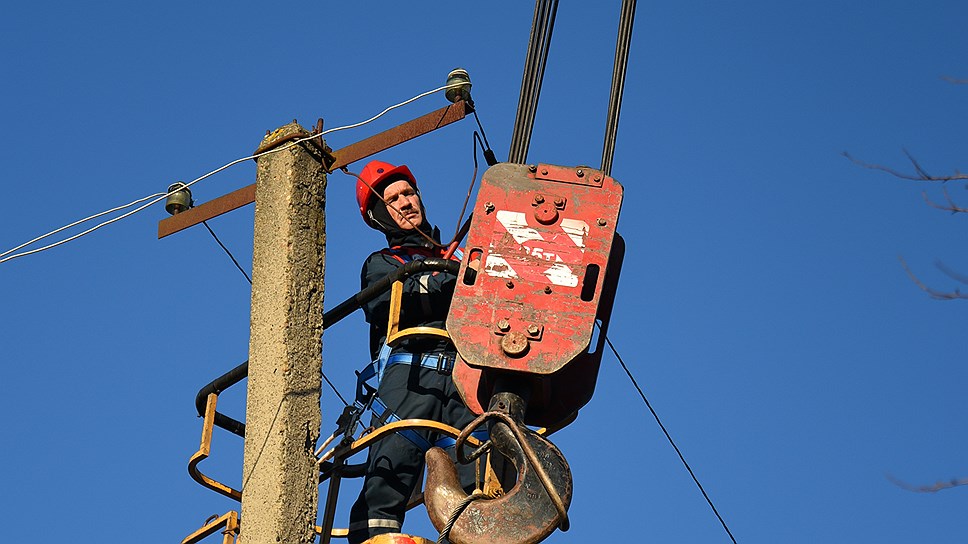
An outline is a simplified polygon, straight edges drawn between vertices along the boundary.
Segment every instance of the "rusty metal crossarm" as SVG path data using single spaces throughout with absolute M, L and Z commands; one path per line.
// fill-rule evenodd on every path
M 472 107 L 464 101 L 460 100 L 455 103 L 427 114 L 345 147 L 331 153 L 336 161 L 328 168 L 329 173 L 333 171 L 427 133 L 460 120 L 473 111 Z M 158 225 L 158 239 L 162 238 L 251 203 L 255 201 L 255 184 L 252 184 L 160 221 Z

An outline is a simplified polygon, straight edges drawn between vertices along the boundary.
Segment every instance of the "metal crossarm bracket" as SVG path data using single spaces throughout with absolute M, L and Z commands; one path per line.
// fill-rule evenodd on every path
M 462 99 L 457 102 L 340 149 L 331 153 L 334 162 L 327 161 L 327 171 L 331 172 L 335 170 L 462 119 L 474 109 Z M 255 202 L 255 183 L 160 221 L 158 225 L 158 239 L 162 238 L 251 203 Z

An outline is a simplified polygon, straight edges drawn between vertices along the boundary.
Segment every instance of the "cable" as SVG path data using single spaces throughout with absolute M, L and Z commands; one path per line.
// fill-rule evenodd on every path
M 618 129 L 618 125 L 624 88 L 635 10 L 636 0 L 623 0 L 620 18 L 613 71 L 603 148 L 602 171 L 607 175 L 611 175 L 611 171 Z
M 725 521 L 716 508 L 708 495 L 684 457 L 680 450 L 663 424 L 654 409 L 611 341 L 606 335 L 605 340 L 649 410 L 667 439 L 674 449 L 683 464 L 721 524 L 732 542 L 736 544 L 736 540 L 733 536 Z
M 439 87 L 430 91 L 426 91 L 400 103 L 390 106 L 371 118 L 361 122 L 334 128 L 293 141 L 285 145 L 259 153 L 234 160 L 185 184 L 181 185 L 175 190 L 163 194 L 159 193 L 142 198 L 131 203 L 102 212 L 64 226 L 36 238 L 0 254 L 0 263 L 47 250 L 72 241 L 110 224 L 130 216 L 166 198 L 175 192 L 188 188 L 198 182 L 237 164 L 282 151 L 309 140 L 338 131 L 359 127 L 375 120 L 392 110 L 406 105 L 431 94 L 454 87 L 461 86 L 465 84 L 461 82 Z M 94 218 L 126 208 L 153 198 L 153 200 L 129 212 L 98 224 L 75 235 L 40 248 L 11 255 L 9 254 L 42 239 Z
M 536 0 L 528 51 L 526 58 L 514 128 L 510 145 L 509 162 L 522 164 L 526 161 L 534 123 L 534 119 L 551 41 L 558 4 L 558 0 Z
M 322 377 L 334 392 L 339 399 L 345 406 L 349 405 L 348 403 L 335 386 L 328 378 L 325 373 L 322 373 Z
M 203 224 L 211 234 L 218 244 L 230 258 L 238 269 L 243 275 L 250 285 L 253 283 L 250 277 L 245 271 L 230 251 L 221 241 L 206 221 L 202 221 Z M 348 403 L 335 386 L 326 375 L 325 372 L 322 372 L 322 377 L 343 404 L 348 406 Z
M 473 148 L 472 152 L 474 165 L 472 178 L 456 224 L 456 230 L 449 244 L 450 245 L 457 243 L 460 235 L 463 219 L 466 212 L 467 206 L 475 185 L 479 166 L 478 164 L 476 152 L 480 137 L 476 131 L 473 134 Z M 486 142 L 481 144 L 486 147 Z
M 208 224 L 207 221 L 202 221 L 203 224 L 213 237 L 218 244 L 230 258 L 237 268 L 243 275 L 250 285 L 252 284 L 251 278 L 245 271 L 233 255 L 228 249 L 221 241 L 215 233 Z
M 154 197 L 165 195 L 165 193 L 155 193 L 155 194 L 144 197 L 127 204 L 116 207 L 79 220 L 42 235 L 0 254 L 1 258 L 17 250 L 32 244 L 42 239 L 72 227 L 98 217 L 117 211 L 124 209 Z

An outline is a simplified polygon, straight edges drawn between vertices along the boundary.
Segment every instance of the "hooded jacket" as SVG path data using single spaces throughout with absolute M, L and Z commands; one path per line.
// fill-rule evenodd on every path
M 378 202 L 372 209 L 372 218 L 378 229 L 386 236 L 388 247 L 373 253 L 364 262 L 361 274 L 361 288 L 364 289 L 395 271 L 411 260 L 442 256 L 443 251 L 431 243 L 417 230 L 404 230 L 397 226 L 382 203 Z M 456 276 L 445 272 L 429 272 L 408 277 L 403 282 L 400 323 L 400 329 L 417 326 L 444 328 L 445 322 L 456 283 Z M 370 325 L 370 347 L 372 359 L 376 359 L 385 342 L 390 302 L 390 291 L 386 292 L 362 306 L 367 321 Z M 393 351 L 405 351 L 413 353 L 434 353 L 454 350 L 448 341 L 436 338 L 404 339 Z M 420 209 L 425 220 L 417 227 L 421 232 L 439 243 L 439 231 L 428 222 L 422 200 Z

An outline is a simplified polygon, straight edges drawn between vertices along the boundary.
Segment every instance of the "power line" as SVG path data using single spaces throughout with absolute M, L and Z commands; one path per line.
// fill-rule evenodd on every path
M 463 82 L 448 84 L 422 93 L 402 102 L 388 107 L 379 113 L 364 121 L 348 125 L 333 128 L 290 142 L 286 145 L 237 159 L 180 186 L 175 190 L 164 193 L 156 193 L 137 200 L 131 203 L 104 211 L 74 222 L 49 232 L 0 254 L 0 263 L 47 250 L 72 241 L 110 224 L 130 216 L 166 198 L 175 192 L 188 188 L 198 182 L 235 165 L 270 154 L 282 151 L 309 140 L 338 131 L 354 128 L 367 124 L 381 117 L 390 111 L 408 104 L 434 93 L 454 87 L 464 86 Z M 36 249 L 10 255 L 12 253 L 42 239 L 87 221 L 137 204 L 150 199 L 150 201 L 129 212 L 103 222 L 72 236 Z
M 725 521 L 716 508 L 707 493 L 691 468 L 654 409 L 611 341 L 606 335 L 605 340 L 627 375 L 630 380 L 661 429 L 667 439 L 674 449 L 683 464 L 712 510 L 720 522 L 733 544 L 736 544 L 736 540 L 733 536 Z
M 208 224 L 207 221 L 202 221 L 203 224 L 218 244 L 230 258 L 237 268 L 243 275 L 250 285 L 252 284 L 251 278 L 241 266 L 234 256 L 222 242 Z
M 231 252 L 221 241 L 213 230 L 206 221 L 202 222 L 218 244 L 228 256 L 243 275 L 250 285 L 252 285 L 252 279 L 245 271 Z M 342 403 L 348 406 L 347 402 L 336 387 L 323 371 L 322 377 Z

